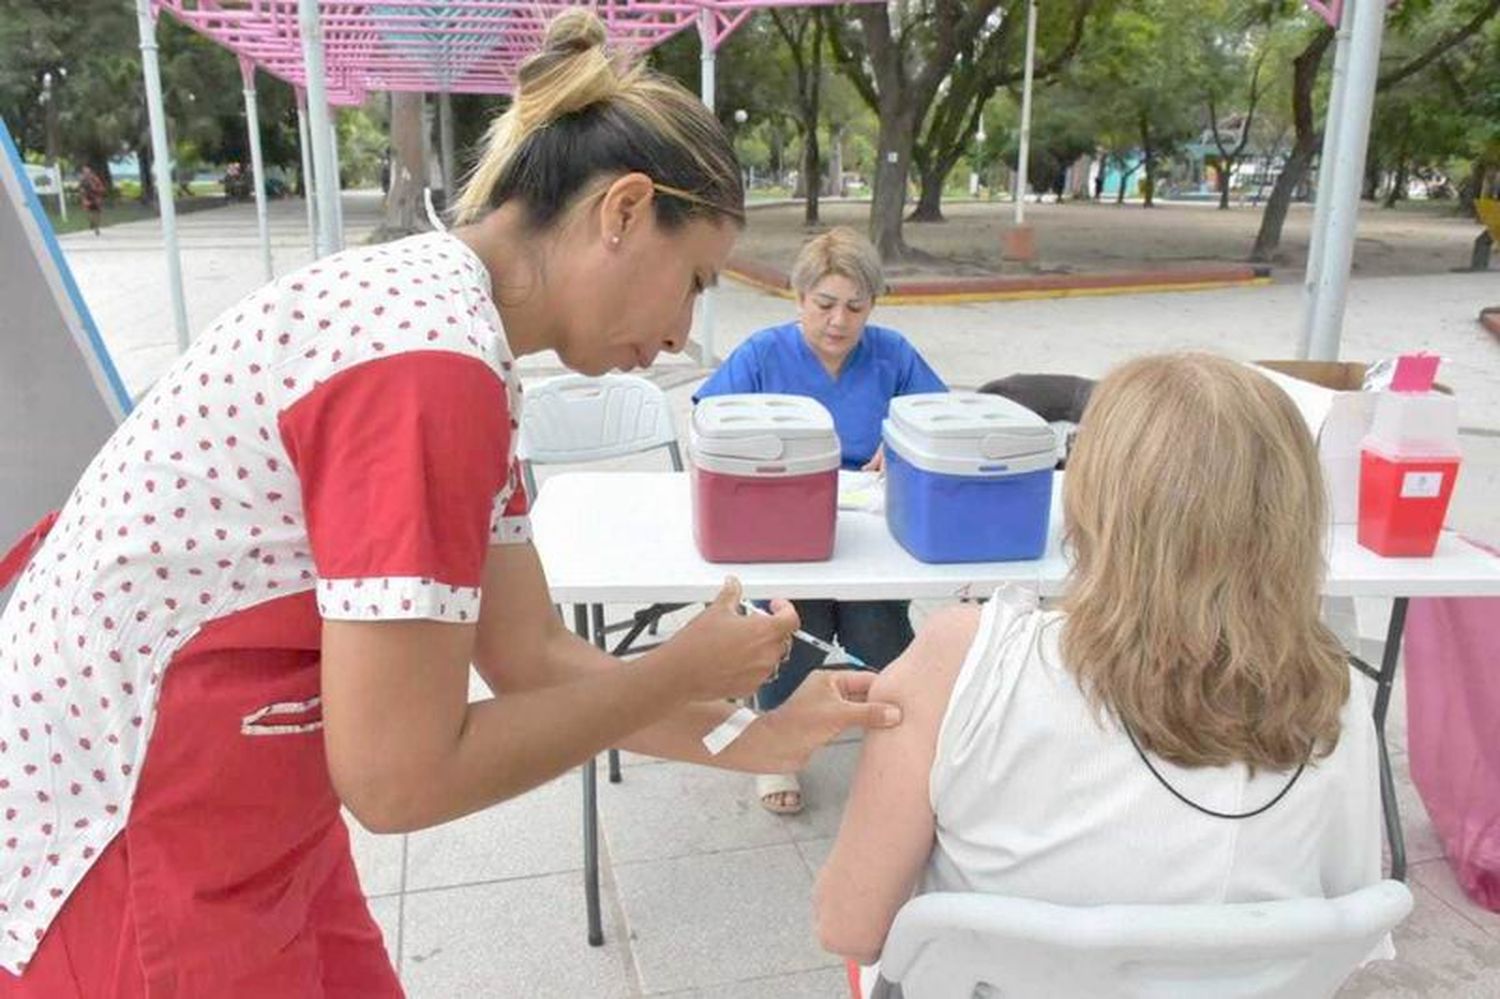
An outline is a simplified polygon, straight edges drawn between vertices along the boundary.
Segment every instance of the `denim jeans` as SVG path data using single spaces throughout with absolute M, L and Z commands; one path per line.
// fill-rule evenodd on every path
M 841 646 L 873 668 L 881 669 L 902 652 L 913 639 L 907 601 L 871 601 L 839 602 L 828 600 L 794 601 L 804 631 L 829 641 L 837 640 Z M 803 642 L 794 640 L 790 657 L 781 664 L 778 674 L 761 686 L 756 699 L 761 710 L 769 711 L 783 703 L 812 671 L 822 665 L 826 657 L 823 652 Z

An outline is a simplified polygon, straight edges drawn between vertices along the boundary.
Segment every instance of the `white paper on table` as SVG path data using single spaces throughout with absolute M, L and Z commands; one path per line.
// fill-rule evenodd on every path
M 870 471 L 840 470 L 838 474 L 838 494 L 837 505 L 839 509 L 880 514 L 884 514 L 885 486 L 883 473 Z

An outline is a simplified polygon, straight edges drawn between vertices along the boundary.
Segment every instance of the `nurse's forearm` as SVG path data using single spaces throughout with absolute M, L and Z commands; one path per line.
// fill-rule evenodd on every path
M 762 754 L 747 752 L 748 743 L 741 739 L 716 756 L 709 753 L 703 743 L 702 738 L 726 719 L 737 708 L 726 701 L 684 703 L 659 719 L 627 734 L 611 746 L 645 755 L 666 759 L 710 765 L 725 769 L 759 772 L 771 771 L 778 764 Z M 558 627 L 549 638 L 546 650 L 549 674 L 560 679 L 593 676 L 599 673 L 633 669 L 641 661 L 625 662 L 608 655 L 564 627 Z
M 460 739 L 443 767 L 447 786 L 420 825 L 436 824 L 521 794 L 577 766 L 682 704 L 680 681 L 659 663 L 629 673 L 618 671 L 579 678 L 554 686 L 510 694 L 469 705 Z
M 634 663 L 623 665 L 581 642 L 563 648 L 570 668 L 554 674 L 557 683 L 523 690 L 508 689 L 493 699 L 469 704 L 455 720 L 455 734 L 445 739 L 408 744 L 410 754 L 359 788 L 340 784 L 341 797 L 363 824 L 377 832 L 405 832 L 440 824 L 517 796 L 581 764 L 610 746 L 745 769 L 758 769 L 748 754 L 733 747 L 716 759 L 709 756 L 700 739 L 732 710 L 728 702 L 692 701 L 690 691 L 701 690 L 701 663 L 692 662 L 684 649 L 663 648 Z

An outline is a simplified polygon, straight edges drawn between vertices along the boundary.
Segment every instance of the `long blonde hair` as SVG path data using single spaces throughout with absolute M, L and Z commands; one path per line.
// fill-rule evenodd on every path
M 723 127 L 700 101 L 675 82 L 639 66 L 618 66 L 605 52 L 606 33 L 600 18 L 584 7 L 566 9 L 550 23 L 543 48 L 521 65 L 512 106 L 491 124 L 483 153 L 456 201 L 455 218 L 459 224 L 474 222 L 509 200 L 523 203 L 532 228 L 546 229 L 598 181 L 637 171 L 650 176 L 656 187 L 655 214 L 659 224 L 673 229 L 693 217 L 744 220 L 744 196 L 738 163 Z
M 1063 491 L 1065 535 L 1076 559 L 1062 605 L 1067 613 L 1061 637 L 1063 657 L 1090 699 L 1129 728 L 1144 749 L 1184 766 L 1246 765 L 1282 771 L 1331 751 L 1338 739 L 1340 712 L 1350 689 L 1347 659 L 1337 640 L 1319 619 L 1326 503 L 1314 444 L 1298 411 L 1281 390 L 1246 366 L 1204 353 L 1135 359 L 1111 372 L 1094 390 L 1070 456 Z

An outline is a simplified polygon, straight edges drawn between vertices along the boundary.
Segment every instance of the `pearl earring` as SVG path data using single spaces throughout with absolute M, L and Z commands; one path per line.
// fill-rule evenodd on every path
M 621 244 L 621 239 L 619 235 L 615 235 L 611 237 L 611 244 L 617 246 Z

